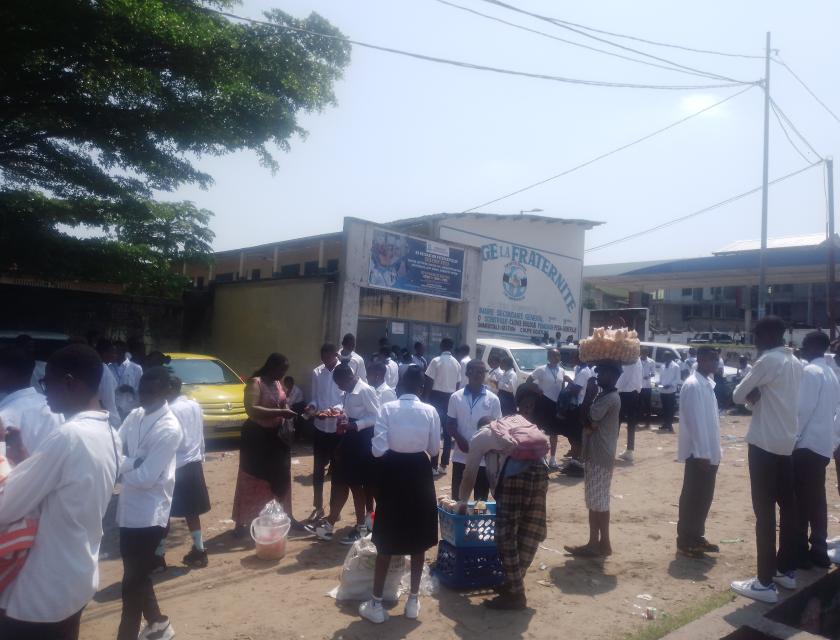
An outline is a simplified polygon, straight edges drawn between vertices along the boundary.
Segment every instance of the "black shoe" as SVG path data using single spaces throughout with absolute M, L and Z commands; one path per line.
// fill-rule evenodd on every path
M 232 533 L 234 539 L 240 540 L 246 538 L 248 534 L 248 525 L 236 525 Z
M 830 568 L 832 564 L 826 552 L 820 553 L 815 552 L 811 551 L 809 555 L 809 559 L 812 564 L 817 567 L 824 569 Z
M 697 546 L 707 553 L 719 553 L 721 548 L 717 545 L 710 542 L 703 537 L 700 542 Z
M 802 557 L 797 560 L 796 564 L 796 568 L 800 570 L 809 570 L 813 569 L 814 565 L 808 557 Z
M 669 426 L 662 426 L 658 429 L 660 433 L 674 433 L 673 427 Z
M 508 592 L 499 595 L 491 600 L 487 600 L 483 602 L 484 606 L 490 609 L 497 610 L 523 610 L 527 608 L 527 602 L 524 594 L 515 595 Z
M 208 555 L 206 550 L 200 550 L 193 546 L 191 550 L 182 560 L 185 565 L 192 568 L 204 568 L 208 566 Z
M 583 465 L 571 463 L 564 467 L 560 472 L 566 476 L 579 478 L 585 475 L 584 469 Z
M 705 557 L 703 548 L 698 546 L 699 547 L 683 547 L 677 546 L 677 553 L 684 556 L 695 559 L 701 559 Z
M 151 573 L 153 574 L 162 573 L 166 572 L 167 568 L 167 564 L 164 556 L 155 555 L 155 561 Z

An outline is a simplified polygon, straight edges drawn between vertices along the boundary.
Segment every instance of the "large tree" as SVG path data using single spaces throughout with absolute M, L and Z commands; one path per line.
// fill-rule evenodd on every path
M 139 291 L 174 291 L 182 284 L 170 265 L 175 261 L 197 259 L 210 253 L 209 212 L 188 203 L 159 203 L 152 200 L 155 191 L 171 191 L 189 182 L 208 187 L 213 179 L 194 165 L 194 158 L 248 149 L 256 152 L 267 169 L 277 170 L 271 149 L 287 150 L 293 137 L 306 135 L 298 122 L 298 113 L 317 111 L 336 102 L 332 87 L 349 61 L 350 50 L 345 41 L 313 34 L 342 35 L 317 13 L 300 20 L 274 9 L 265 15 L 275 26 L 235 22 L 207 9 L 228 7 L 232 2 L 185 0 L 11 0 L 0 4 L 0 232 L 0 272 L 124 282 Z

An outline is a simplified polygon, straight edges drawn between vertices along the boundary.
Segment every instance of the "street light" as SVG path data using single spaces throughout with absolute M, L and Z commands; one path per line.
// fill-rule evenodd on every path
M 539 208 L 533 208 L 535 209 L 525 210 L 520 210 L 520 215 L 522 215 L 526 213 L 539 213 L 543 212 L 543 210 Z

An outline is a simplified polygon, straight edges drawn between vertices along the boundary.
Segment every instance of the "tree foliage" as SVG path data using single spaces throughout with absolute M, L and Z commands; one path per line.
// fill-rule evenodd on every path
M 264 166 L 276 171 L 272 148 L 287 150 L 293 137 L 306 135 L 298 121 L 299 113 L 317 111 L 335 103 L 333 86 L 350 60 L 346 42 L 279 27 L 295 27 L 322 34 L 341 35 L 326 20 L 314 13 L 301 21 L 275 9 L 266 15 L 276 26 L 235 23 L 205 9 L 231 4 L 223 1 L 209 3 L 192 0 L 63 0 L 59 2 L 12 0 L 0 5 L 0 199 L 0 270 L 16 269 L 26 273 L 127 282 L 143 288 L 160 286 L 160 269 L 169 270 L 168 261 L 207 255 L 212 235 L 207 225 L 211 213 L 188 203 L 158 203 L 152 199 L 157 191 L 170 191 L 188 183 L 210 186 L 213 178 L 195 167 L 194 158 L 243 150 L 256 151 Z M 49 260 L 38 262 L 39 247 L 49 247 Z M 127 268 L 139 260 L 147 269 Z

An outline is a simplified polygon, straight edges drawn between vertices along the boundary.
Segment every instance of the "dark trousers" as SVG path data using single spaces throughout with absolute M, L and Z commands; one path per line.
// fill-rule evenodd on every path
M 763 585 L 769 585 L 777 570 L 784 573 L 794 570 L 796 565 L 796 546 L 797 514 L 792 456 L 777 455 L 750 444 L 748 451 L 748 460 L 753 508 L 756 519 L 757 577 Z M 780 516 L 778 553 L 776 547 L 776 507 L 778 503 Z
M 633 451 L 635 444 L 635 434 L 638 421 L 639 392 L 634 391 L 632 392 L 622 392 L 619 394 L 621 401 L 620 420 L 627 422 L 627 449 Z
M 831 460 L 805 448 L 793 451 L 794 487 L 798 511 L 798 523 L 796 551 L 799 559 L 817 558 L 823 561 L 827 561 L 827 506 L 825 486 L 826 468 Z M 808 534 L 810 526 L 810 539 Z
M 685 463 L 683 484 L 679 502 L 679 514 L 677 530 L 677 548 L 688 548 L 695 547 L 703 542 L 705 534 L 705 523 L 713 500 L 718 466 L 709 466 L 704 469 L 696 458 L 690 456 Z
M 652 401 L 651 403 L 652 392 L 652 388 L 642 388 L 639 394 L 639 419 L 644 421 L 648 427 L 650 424 L 652 409 Z
M 487 500 L 489 496 L 489 481 L 484 467 L 480 467 L 476 479 L 473 495 L 474 500 Z M 451 489 L 453 498 L 458 497 L 465 469 L 465 464 L 457 462 L 452 463 Z
M 77 640 L 79 636 L 80 624 L 82 609 L 80 611 L 64 620 L 52 623 L 41 623 L 21 621 L 5 617 L 0 614 L 0 638 L 11 640 Z
M 124 572 L 122 583 L 122 614 L 117 639 L 122 640 L 136 640 L 140 630 L 141 618 L 145 618 L 148 623 L 155 623 L 163 618 L 157 602 L 151 577 L 152 572 L 156 564 L 155 551 L 164 536 L 165 527 L 147 527 L 145 528 L 120 528 L 120 552 L 122 557 Z
M 445 467 L 449 465 L 450 461 L 452 445 L 452 437 L 446 432 L 446 428 L 449 400 L 452 394 L 441 391 L 431 391 L 429 395 L 429 403 L 437 410 L 441 424 L 442 448 L 442 453 L 438 455 L 433 456 L 431 460 L 432 468 Z
M 662 428 L 673 428 L 673 423 L 676 410 L 676 393 L 661 393 L 660 396 L 663 409 L 663 421 Z
M 341 440 L 341 436 L 334 433 L 326 433 L 316 428 L 313 433 L 313 487 L 314 497 L 313 501 L 316 508 L 323 508 L 323 488 L 325 480 L 325 474 L 327 466 L 334 464 L 336 449 Z

